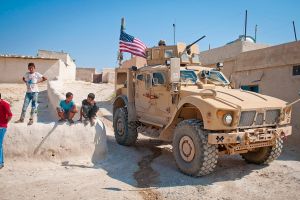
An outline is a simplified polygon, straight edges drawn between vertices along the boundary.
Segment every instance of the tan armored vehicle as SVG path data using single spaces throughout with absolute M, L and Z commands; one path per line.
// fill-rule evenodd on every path
M 113 123 L 116 141 L 122 145 L 133 145 L 137 139 L 138 133 L 172 143 L 174 157 L 178 167 L 183 173 L 194 176 L 200 176 L 209 174 L 214 170 L 219 156 L 226 154 L 240 154 L 248 163 L 267 164 L 280 156 L 283 143 L 282 138 L 291 134 L 291 106 L 279 99 L 256 93 L 239 89 L 232 89 L 231 84 L 221 71 L 222 65 L 218 65 L 216 69 L 202 67 L 199 58 L 199 51 L 196 45 L 179 44 L 172 46 L 166 46 L 162 42 L 159 46 L 147 49 L 147 66 L 139 68 L 133 67 L 128 69 L 122 68 L 116 68 L 115 86 L 116 98 L 113 105 Z

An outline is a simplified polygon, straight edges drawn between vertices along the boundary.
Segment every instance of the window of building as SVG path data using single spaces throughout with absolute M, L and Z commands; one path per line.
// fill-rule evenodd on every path
M 153 85 L 164 85 L 165 83 L 165 81 L 164 74 L 160 72 L 157 72 L 153 73 Z
M 259 86 L 257 85 L 243 85 L 245 86 L 241 86 L 241 89 L 254 92 L 259 93 Z
M 300 75 L 300 65 L 296 66 L 293 66 L 293 76 Z

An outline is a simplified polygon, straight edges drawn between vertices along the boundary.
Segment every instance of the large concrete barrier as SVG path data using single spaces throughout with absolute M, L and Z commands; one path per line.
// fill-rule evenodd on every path
M 16 124 L 12 123 L 10 124 L 5 137 L 4 144 L 5 157 L 10 158 L 26 159 L 28 158 L 43 159 L 60 160 L 62 161 L 76 159 L 78 158 L 90 161 L 94 163 L 104 158 L 107 151 L 106 134 L 106 130 L 103 122 L 98 119 L 94 126 L 86 125 L 86 126 L 82 123 L 75 123 L 75 124 L 51 122 L 35 123 L 28 127 L 26 123 L 22 124 Z M 53 81 L 49 81 L 47 90 L 49 102 L 48 110 L 50 115 L 54 116 L 48 119 L 53 119 L 53 121 L 57 121 L 56 115 L 56 108 L 60 101 L 60 100 L 65 99 L 64 95 L 57 91 L 63 87 L 63 82 L 57 80 Z
M 91 127 L 90 125 L 85 126 L 81 123 L 76 123 L 70 126 L 67 122 L 63 124 L 59 123 L 51 123 L 47 124 L 41 123 L 37 123 L 31 126 L 27 126 L 26 124 L 10 124 L 4 141 L 4 150 L 6 158 L 13 158 L 24 159 L 31 158 L 51 160 L 60 160 L 58 161 L 70 160 L 78 158 L 93 162 L 94 163 L 104 158 L 107 151 L 106 138 L 106 132 L 104 124 L 99 119 L 95 126 Z
M 57 91 L 63 87 L 63 82 L 62 82 L 58 80 L 53 80 L 55 81 L 48 81 L 48 86 L 47 90 L 49 102 L 49 109 L 51 113 L 53 116 L 57 116 L 56 109 L 59 104 L 60 100 L 65 99 L 65 96 Z

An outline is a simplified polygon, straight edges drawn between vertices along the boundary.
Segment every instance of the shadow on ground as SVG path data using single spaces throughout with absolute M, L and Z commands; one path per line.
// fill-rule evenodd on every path
M 179 171 L 173 158 L 171 147 L 170 145 L 166 145 L 156 140 L 150 139 L 139 139 L 135 145 L 131 147 L 122 146 L 116 143 L 115 139 L 112 134 L 107 136 L 108 154 L 105 159 L 95 164 L 94 168 L 100 168 L 107 171 L 107 175 L 114 179 L 118 180 L 136 187 L 142 188 L 159 187 L 168 187 L 192 185 L 210 185 L 219 182 L 239 180 L 257 170 L 268 167 L 267 165 L 261 165 L 247 164 L 239 155 L 233 156 L 223 156 L 219 158 L 217 166 L 215 170 L 212 174 L 202 177 L 191 177 L 183 174 Z M 292 154 L 290 149 L 285 149 L 279 160 L 297 160 L 297 155 Z M 98 105 L 107 109 L 110 101 L 105 102 L 98 102 Z M 106 114 L 108 115 L 101 116 L 112 123 L 112 115 Z M 119 188 L 103 188 L 103 189 L 119 191 L 122 190 Z

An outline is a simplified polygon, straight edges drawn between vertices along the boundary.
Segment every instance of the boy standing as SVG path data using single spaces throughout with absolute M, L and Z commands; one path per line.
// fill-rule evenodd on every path
M 99 109 L 94 99 L 95 99 L 95 95 L 93 93 L 89 93 L 87 99 L 84 99 L 82 102 L 82 106 L 80 112 L 80 116 L 79 121 L 83 122 L 82 121 L 82 117 L 83 117 L 87 120 L 90 120 L 91 125 L 93 126 L 95 123 L 96 115 Z
M 4 162 L 3 149 L 2 145 L 3 145 L 4 136 L 6 132 L 8 122 L 10 121 L 12 117 L 12 113 L 10 109 L 10 104 L 6 101 L 2 99 L 1 98 L 1 92 L 0 95 L 0 169 L 4 167 Z
M 59 122 L 65 122 L 63 121 L 68 120 L 70 124 L 72 124 L 74 123 L 73 118 L 76 113 L 77 113 L 77 109 L 75 104 L 72 99 L 73 99 L 73 94 L 70 92 L 69 91 L 66 95 L 66 99 L 61 101 L 58 108 L 57 107 L 57 112 L 60 119 L 59 118 Z
M 27 88 L 27 92 L 26 92 L 24 101 L 22 111 L 20 118 L 16 123 L 23 123 L 26 113 L 27 108 L 30 102 L 31 102 L 31 106 L 32 106 L 30 114 L 30 118 L 28 124 L 28 125 L 32 125 L 33 123 L 33 117 L 34 113 L 36 113 L 38 101 L 38 92 L 39 92 L 37 84 L 47 80 L 44 76 L 37 72 L 35 72 L 35 67 L 34 63 L 29 63 L 28 66 L 28 72 L 24 75 L 23 80 L 26 84 Z

